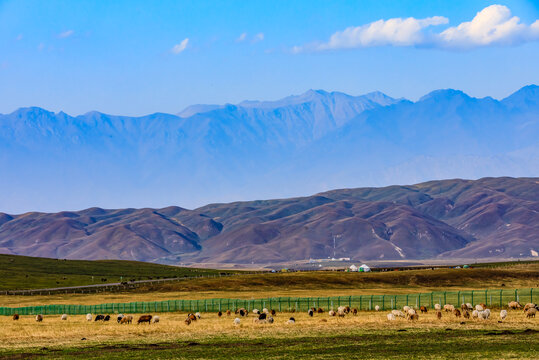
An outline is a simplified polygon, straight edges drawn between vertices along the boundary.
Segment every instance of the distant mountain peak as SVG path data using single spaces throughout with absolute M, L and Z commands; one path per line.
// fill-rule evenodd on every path
M 419 99 L 419 102 L 431 100 L 436 101 L 441 101 L 448 100 L 452 99 L 456 97 L 468 98 L 472 98 L 461 90 L 449 89 L 451 88 L 447 89 L 441 89 L 433 91 L 424 96 Z

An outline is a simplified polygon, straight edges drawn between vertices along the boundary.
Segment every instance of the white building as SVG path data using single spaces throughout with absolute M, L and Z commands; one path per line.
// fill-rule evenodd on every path
M 357 266 L 352 264 L 349 268 L 349 271 L 353 272 L 357 272 L 358 271 L 358 267 Z

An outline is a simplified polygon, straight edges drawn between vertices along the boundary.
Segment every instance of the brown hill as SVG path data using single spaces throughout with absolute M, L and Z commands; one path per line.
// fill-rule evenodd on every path
M 164 262 L 256 263 L 260 264 L 313 258 L 346 257 L 365 260 L 374 259 L 478 258 L 497 257 L 501 258 L 537 256 L 539 251 L 539 178 L 484 178 L 479 180 L 453 180 L 433 181 L 416 185 L 334 190 L 309 197 L 209 205 L 193 210 L 174 207 L 159 209 L 131 209 L 109 210 L 94 208 L 74 212 L 46 213 L 28 213 L 20 215 L 0 214 L 0 252 L 33 256 L 79 259 L 122 259 Z

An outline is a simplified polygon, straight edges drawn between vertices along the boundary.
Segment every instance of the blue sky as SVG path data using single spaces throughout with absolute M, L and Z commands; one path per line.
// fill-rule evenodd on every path
M 188 105 L 198 103 L 236 103 L 246 99 L 276 99 L 313 88 L 357 94 L 380 90 L 391 96 L 415 99 L 437 88 L 459 88 L 473 96 L 502 98 L 521 87 L 539 80 L 539 1 L 338 1 L 91 1 L 0 1 L 0 113 L 8 113 L 20 107 L 38 106 L 75 115 L 94 110 L 113 114 L 138 115 L 156 112 L 176 113 Z M 482 10 L 484 15 L 471 25 L 466 25 Z

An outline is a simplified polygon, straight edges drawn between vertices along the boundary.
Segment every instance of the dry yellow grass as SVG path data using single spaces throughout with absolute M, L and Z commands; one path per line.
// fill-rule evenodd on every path
M 218 318 L 215 313 L 203 313 L 201 319 L 188 326 L 184 322 L 186 313 L 159 313 L 161 321 L 157 324 L 145 325 L 120 325 L 114 321 L 106 322 L 87 322 L 84 316 L 69 316 L 67 321 L 61 321 L 59 315 L 45 316 L 42 323 L 37 323 L 34 316 L 23 316 L 19 321 L 14 321 L 9 317 L 0 317 L 0 350 L 42 347 L 73 347 L 124 342 L 134 342 L 147 343 L 173 341 L 199 341 L 219 335 L 239 339 L 250 339 L 269 336 L 280 338 L 310 335 L 317 336 L 344 334 L 351 329 L 376 330 L 421 329 L 443 329 L 447 328 L 460 329 L 518 330 L 529 329 L 539 331 L 539 319 L 526 319 L 522 311 L 510 311 L 506 320 L 498 324 L 499 314 L 494 312 L 488 321 L 471 320 L 461 324 L 463 319 L 444 312 L 442 320 L 436 319 L 433 310 L 426 315 L 420 314 L 417 322 L 401 319 L 389 322 L 386 318 L 387 311 L 382 312 L 360 312 L 358 316 L 348 315 L 342 319 L 329 316 L 327 312 L 310 317 L 305 313 L 277 313 L 274 324 L 253 324 L 254 315 L 242 318 L 239 327 L 233 324 L 234 314 Z M 296 319 L 295 325 L 286 323 L 291 315 Z

